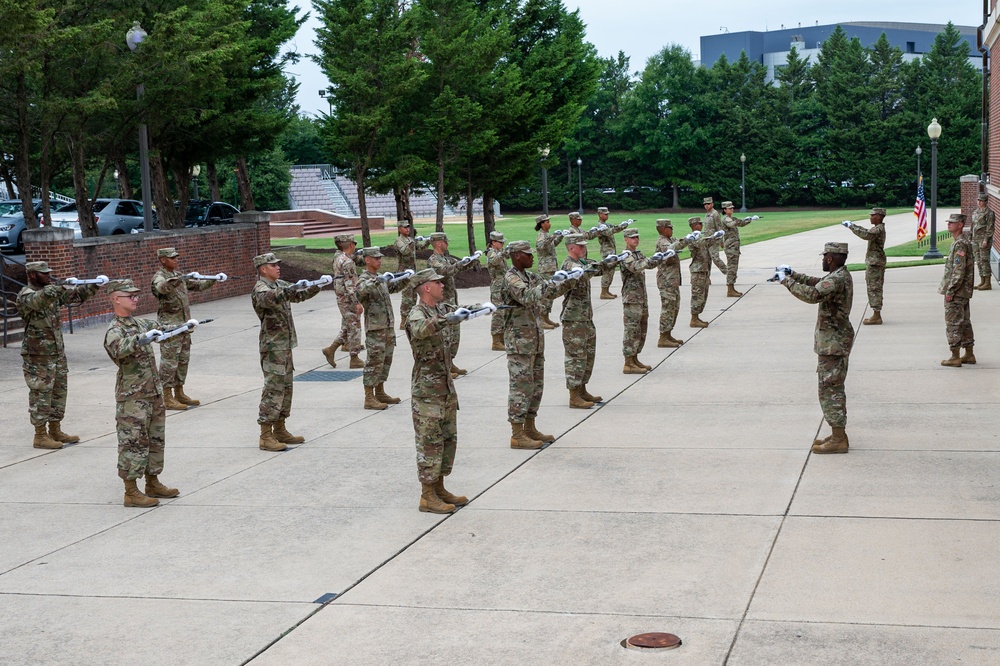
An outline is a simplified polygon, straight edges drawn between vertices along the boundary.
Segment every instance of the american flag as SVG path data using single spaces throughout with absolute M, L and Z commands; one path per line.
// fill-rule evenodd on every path
M 918 223 L 917 236 L 918 241 L 922 240 L 928 233 L 927 213 L 924 192 L 923 178 L 921 174 L 918 183 L 917 195 L 914 210 L 914 214 L 917 218 Z

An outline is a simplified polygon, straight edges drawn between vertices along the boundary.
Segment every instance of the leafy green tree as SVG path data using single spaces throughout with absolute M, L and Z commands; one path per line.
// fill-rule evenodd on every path
M 323 143 L 320 127 L 320 122 L 306 115 L 296 114 L 292 118 L 288 125 L 278 138 L 278 144 L 290 163 L 296 165 L 324 164 L 329 163 L 329 158 Z

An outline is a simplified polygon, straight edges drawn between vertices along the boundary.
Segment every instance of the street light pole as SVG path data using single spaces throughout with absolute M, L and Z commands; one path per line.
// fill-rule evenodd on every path
M 332 95 L 330 95 L 330 91 L 327 89 L 321 89 L 319 92 L 319 96 L 327 101 L 329 110 L 328 115 L 332 115 Z
M 937 248 L 936 239 L 937 187 L 937 163 L 937 142 L 942 132 L 942 127 L 934 117 L 927 129 L 928 135 L 931 140 L 932 156 L 931 192 L 932 196 L 931 219 L 930 247 L 923 257 L 923 259 L 935 259 L 943 256 Z
M 746 158 L 745 154 L 741 153 L 740 159 L 741 163 L 741 181 L 742 203 L 740 211 L 742 213 L 746 213 L 747 209 L 745 203 L 745 166 Z
M 918 145 L 915 151 L 917 158 L 917 168 L 918 184 L 921 175 L 920 160 L 922 152 L 922 148 Z
M 146 122 L 141 122 L 139 126 L 140 169 L 143 215 L 143 230 L 148 233 L 153 230 L 152 221 L 151 180 L 149 162 L 148 132 Z M 147 36 L 137 20 L 126 34 L 126 43 L 131 52 L 135 52 L 138 47 Z M 143 84 L 138 84 L 137 89 L 137 98 L 141 101 L 144 90 Z
M 578 181 L 579 201 L 579 205 L 578 210 L 582 215 L 583 211 L 582 186 L 582 159 L 578 157 L 576 161 L 578 168 Z
M 548 196 L 547 175 L 546 160 L 550 153 L 550 146 L 546 146 L 543 148 L 539 149 L 541 166 L 542 200 L 542 211 L 544 215 L 548 215 Z
M 200 165 L 196 165 L 193 166 L 191 171 L 193 184 L 193 200 L 198 200 L 199 198 L 198 180 L 200 175 L 201 169 Z

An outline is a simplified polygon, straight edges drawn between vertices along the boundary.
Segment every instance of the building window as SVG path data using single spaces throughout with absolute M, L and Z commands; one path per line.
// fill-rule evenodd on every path
M 915 42 L 909 41 L 907 42 L 906 43 L 906 53 L 912 54 L 916 53 L 915 48 Z

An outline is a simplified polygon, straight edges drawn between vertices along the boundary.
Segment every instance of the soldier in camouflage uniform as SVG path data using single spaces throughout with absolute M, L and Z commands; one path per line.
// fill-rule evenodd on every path
M 564 364 L 567 388 L 569 392 L 569 404 L 571 408 L 590 409 L 603 398 L 590 394 L 586 387 L 592 375 L 596 354 L 596 329 L 593 320 L 590 279 L 601 272 L 595 268 L 595 263 L 587 261 L 587 238 L 582 234 L 571 234 L 564 237 L 568 257 L 560 268 L 565 271 L 579 269 L 595 271 L 574 283 L 564 297 L 561 315 L 562 330 L 565 358 Z
M 487 262 L 487 268 L 490 279 L 490 296 L 491 302 L 498 302 L 503 279 L 508 267 L 507 259 L 508 255 L 504 247 L 505 237 L 501 232 L 493 231 L 489 235 L 490 241 L 486 252 Z M 492 351 L 504 351 L 503 334 L 503 322 L 502 317 L 493 317 L 491 321 Z
M 702 202 L 706 212 L 705 217 L 704 233 L 710 235 L 724 228 L 722 224 L 722 218 L 719 212 L 714 209 L 714 199 L 711 197 L 705 197 Z M 727 274 L 727 267 L 720 257 L 720 250 L 719 246 L 711 246 L 709 250 L 711 261 L 724 275 Z M 711 273 L 711 264 L 708 269 Z
M 582 227 L 582 216 L 580 212 L 575 211 L 569 213 L 568 216 L 570 226 L 568 230 L 568 234 L 582 236 L 584 240 L 590 240 L 598 238 L 597 226 L 589 230 L 584 230 Z
M 367 351 L 363 380 L 365 394 L 364 409 L 383 410 L 390 404 L 398 404 L 401 399 L 387 395 L 383 384 L 387 381 L 392 362 L 395 345 L 395 331 L 390 293 L 396 293 L 406 288 L 409 282 L 409 277 L 388 281 L 377 273 L 381 267 L 383 255 L 378 247 L 366 247 L 361 251 L 366 267 L 358 282 L 357 295 L 365 310 L 365 344 Z
M 712 247 L 718 245 L 725 232 L 722 228 L 710 235 L 702 235 L 702 223 L 700 217 L 691 217 L 688 221 L 692 232 L 684 238 L 691 253 L 691 262 L 689 267 L 691 283 L 691 317 L 690 328 L 706 328 L 710 324 L 700 319 L 700 315 L 704 310 L 707 303 L 709 280 L 711 265 L 710 251 Z
M 993 241 L 995 222 L 994 212 L 988 206 L 988 195 L 983 193 L 978 196 L 977 210 L 972 215 L 972 241 L 975 259 L 981 281 L 974 289 L 979 290 L 992 290 L 990 260 L 990 252 Z
M 267 451 L 285 451 L 288 444 L 302 443 L 304 438 L 293 435 L 286 429 L 285 421 L 290 414 L 292 400 L 294 371 L 292 350 L 297 346 L 297 338 L 291 312 L 291 304 L 305 301 L 319 293 L 320 287 L 316 286 L 300 289 L 288 282 L 280 280 L 280 261 L 272 252 L 254 257 L 253 261 L 259 276 L 251 295 L 253 307 L 261 323 L 259 338 L 259 350 L 264 382 L 259 408 L 258 422 L 261 427 L 259 449 Z
M 550 280 L 544 280 L 537 274 L 528 270 L 534 263 L 533 251 L 528 241 L 515 241 L 509 244 L 512 266 L 506 273 L 500 303 L 512 307 L 504 312 L 504 338 L 507 355 L 509 379 L 508 418 L 512 426 L 511 449 L 536 449 L 555 439 L 552 435 L 543 434 L 536 429 L 535 423 L 544 387 L 544 334 L 541 321 L 541 311 L 546 299 L 555 298 L 567 292 L 573 285 L 570 279 L 557 284 Z
M 863 320 L 864 325 L 879 325 L 883 323 L 880 314 L 883 302 L 884 277 L 886 264 L 886 257 L 884 249 L 886 236 L 885 227 L 883 223 L 886 212 L 885 208 L 873 208 L 870 214 L 871 229 L 865 229 L 846 220 L 842 224 L 860 238 L 868 242 L 866 257 L 866 282 L 869 305 L 873 311 L 872 316 Z
M 658 265 L 657 270 L 657 286 L 660 294 L 661 306 L 661 314 L 659 320 L 659 337 L 657 346 L 661 348 L 673 348 L 681 346 L 684 342 L 673 337 L 672 332 L 678 315 L 680 302 L 680 288 L 682 281 L 679 256 L 675 256 L 687 245 L 686 239 L 673 239 L 673 227 L 670 219 L 657 219 L 656 226 L 659 235 L 656 245 L 656 251 L 662 253 L 672 250 L 676 254 Z
M 188 290 L 205 291 L 215 284 L 215 280 L 200 280 L 185 277 L 178 269 L 178 253 L 175 248 L 161 248 L 156 251 L 161 267 L 154 275 L 151 282 L 151 289 L 158 302 L 157 318 L 161 325 L 179 326 L 191 319 Z M 167 410 L 185 410 L 190 406 L 197 406 L 201 402 L 186 395 L 183 389 L 188 370 L 191 346 L 191 334 L 186 332 L 165 340 L 160 346 L 160 377 L 164 392 L 164 403 Z
M 751 224 L 751 219 L 733 218 L 734 206 L 731 201 L 724 201 L 722 205 L 724 216 L 722 220 L 722 227 L 725 233 L 723 244 L 726 255 L 726 261 L 727 297 L 739 297 L 744 294 L 736 290 L 735 286 L 739 265 L 739 261 L 741 252 L 739 228 Z
M 18 294 L 16 302 L 17 313 L 25 323 L 21 351 L 24 378 L 29 389 L 29 417 L 35 429 L 33 447 L 43 449 L 61 449 L 64 443 L 77 443 L 80 438 L 61 431 L 61 422 L 64 417 L 68 390 L 68 368 L 61 327 L 60 309 L 63 305 L 82 304 L 98 291 L 99 285 L 82 285 L 66 287 L 53 284 L 47 262 L 26 262 L 27 284 Z
M 342 316 L 341 330 L 329 347 L 321 349 L 324 356 L 331 367 L 336 367 L 335 352 L 342 346 L 350 353 L 349 368 L 354 369 L 363 368 L 365 364 L 358 356 L 362 349 L 361 318 L 363 307 L 359 301 L 356 293 L 358 280 L 356 265 L 360 262 L 360 258 L 355 256 L 356 243 L 354 235 L 342 234 L 334 237 L 338 251 L 333 259 L 334 286 L 338 307 Z
M 623 232 L 629 225 L 625 222 L 615 225 L 606 224 L 609 218 L 609 210 L 605 207 L 598 207 L 598 214 L 600 222 L 597 228 L 597 238 L 599 242 L 600 252 L 602 259 L 612 254 L 617 255 L 617 251 L 614 234 Z M 605 300 L 614 299 L 618 296 L 610 292 L 616 267 L 615 265 L 602 265 L 603 273 L 601 283 L 602 290 L 599 298 Z
M 429 245 L 429 239 L 419 236 L 415 238 L 411 237 L 413 230 L 408 220 L 404 219 L 397 222 L 398 234 L 393 246 L 397 254 L 397 272 L 402 272 L 406 270 L 416 270 L 416 252 L 425 248 Z M 400 330 L 405 330 L 406 317 L 416 302 L 416 297 L 411 287 L 407 286 L 402 291 L 400 311 Z
M 563 240 L 562 233 L 550 233 L 551 221 L 549 215 L 542 215 L 535 218 L 535 229 L 537 233 L 536 242 L 536 250 L 538 258 L 538 275 L 546 280 L 551 278 L 558 268 L 558 262 L 556 254 L 556 248 Z M 550 315 L 553 304 L 551 300 L 546 300 L 541 307 L 543 329 L 548 330 L 556 329 L 560 325 L 550 320 Z
M 411 282 L 419 300 L 407 317 L 406 334 L 410 343 L 413 359 L 411 386 L 411 406 L 415 437 L 418 477 L 422 486 L 421 498 L 418 507 L 420 512 L 449 513 L 457 507 L 468 503 L 467 497 L 454 495 L 445 489 L 443 479 L 452 472 L 457 446 L 457 412 L 459 405 L 451 370 L 453 366 L 450 347 L 444 332 L 459 325 L 446 320 L 450 310 L 444 303 L 444 278 L 432 269 L 424 269 L 416 274 Z
M 813 441 L 812 451 L 819 454 L 848 452 L 849 440 L 845 430 L 847 421 L 845 382 L 848 371 L 848 362 L 854 339 L 854 331 L 849 318 L 853 300 L 853 285 L 851 277 L 845 266 L 848 253 L 848 244 L 831 242 L 824 245 L 823 268 L 828 273 L 822 277 L 813 277 L 795 272 L 786 266 L 779 268 L 775 276 L 795 297 L 807 303 L 819 303 L 819 308 L 814 340 L 814 350 L 818 357 L 818 386 L 819 402 L 825 418 L 832 428 L 831 436 Z
M 648 330 L 649 308 L 644 271 L 656 266 L 659 262 L 652 258 L 646 258 L 638 248 L 640 232 L 636 229 L 628 229 L 624 233 L 627 255 L 619 265 L 623 280 L 622 293 L 624 332 L 622 348 L 625 360 L 623 370 L 623 374 L 644 374 L 652 370 L 652 366 L 644 364 L 637 357 L 644 347 Z
M 943 366 L 960 367 L 964 364 L 975 364 L 974 347 L 974 332 L 971 322 L 970 301 L 973 294 L 975 278 L 975 270 L 972 244 L 967 235 L 963 234 L 965 214 L 951 214 L 947 220 L 948 231 L 952 234 L 953 242 L 945 263 L 945 272 L 938 291 L 944 296 L 946 334 L 952 357 L 941 362 Z M 959 349 L 964 347 L 965 353 L 959 358 Z
M 116 420 L 118 440 L 118 474 L 125 484 L 124 507 L 146 507 L 158 505 L 157 497 L 172 498 L 179 494 L 178 489 L 167 487 L 157 480 L 164 467 L 165 429 L 165 412 L 162 387 L 156 365 L 155 354 L 150 344 L 154 339 L 153 331 L 160 327 L 157 321 L 132 317 L 138 303 L 139 290 L 130 279 L 112 281 L 109 285 L 115 316 L 105 335 L 104 347 L 108 355 L 118 368 L 116 383 Z M 145 493 L 138 491 L 136 480 L 145 475 Z
M 458 306 L 456 289 L 454 276 L 473 265 L 448 254 L 448 239 L 446 234 L 442 232 L 431 233 L 430 241 L 434 251 L 428 259 L 428 266 L 434 269 L 437 274 L 443 276 L 444 294 L 444 303 L 454 308 Z M 454 377 L 467 374 L 467 371 L 454 365 L 454 359 L 457 355 L 460 344 L 460 329 L 457 325 L 445 329 L 444 334 L 450 346 L 452 363 L 451 372 Z

